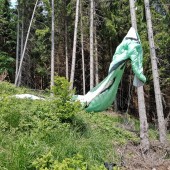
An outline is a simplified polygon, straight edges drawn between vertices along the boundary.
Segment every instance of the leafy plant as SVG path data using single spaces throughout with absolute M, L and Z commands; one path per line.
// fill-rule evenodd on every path
M 63 101 L 67 101 L 70 100 L 74 92 L 75 91 L 69 90 L 70 84 L 66 78 L 65 77 L 55 76 L 54 81 L 54 85 L 52 90 L 55 96 L 56 97 L 60 97 Z
M 103 165 L 99 166 L 95 165 L 91 166 L 86 162 L 84 160 L 83 156 L 79 154 L 77 154 L 71 158 L 66 158 L 61 162 L 57 161 L 59 160 L 54 160 L 54 158 L 50 151 L 49 153 L 48 152 L 45 156 L 44 154 L 41 158 L 37 158 L 32 164 L 34 168 L 35 167 L 38 170 L 81 170 L 88 170 L 86 169 L 95 170 L 105 170 L 104 166 Z
M 120 155 L 118 153 L 117 146 L 121 147 L 129 141 L 136 142 L 140 139 L 133 133 L 121 128 L 122 121 L 122 116 L 114 115 L 116 116 L 108 115 L 105 113 L 87 113 L 81 110 L 79 103 L 75 103 L 70 100 L 66 101 L 66 98 L 71 98 L 68 89 L 63 88 L 64 94 L 62 90 L 55 95 L 54 98 L 48 98 L 44 100 L 17 99 L 11 96 L 17 93 L 22 93 L 29 89 L 17 88 L 9 83 L 3 82 L 0 86 L 2 90 L 0 102 L 0 141 L 1 145 L 0 164 L 0 169 L 21 170 L 27 169 L 34 170 L 34 169 L 41 170 L 68 170 L 75 169 L 104 170 L 103 162 L 114 162 L 119 165 L 121 161 Z M 114 167 L 114 169 L 119 169 L 118 167 Z M 8 94 L 4 97 L 4 93 Z M 64 96 L 65 100 L 61 97 Z M 152 133 L 154 134 L 154 129 Z
M 5 52 L 0 51 L 0 74 L 2 74 L 6 69 L 8 73 L 9 72 L 12 72 L 13 70 L 14 69 L 10 66 L 14 63 L 15 60 L 11 57 Z
M 13 95 L 17 94 L 24 93 L 28 92 L 29 90 L 25 88 L 20 88 L 14 87 L 16 86 L 12 84 L 7 82 L 0 82 L 0 90 L 1 88 L 0 93 L 1 97 L 4 96 Z

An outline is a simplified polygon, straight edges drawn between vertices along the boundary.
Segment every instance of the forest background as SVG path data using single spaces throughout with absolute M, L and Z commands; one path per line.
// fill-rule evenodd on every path
M 94 79 L 96 84 L 105 78 L 108 73 L 108 68 L 115 50 L 122 40 L 131 26 L 129 0 L 116 1 L 106 0 L 95 1 L 94 16 Z M 31 29 L 25 54 L 19 84 L 33 89 L 44 90 L 50 87 L 51 61 L 51 2 L 47 0 L 39 0 Z M 21 58 L 25 40 L 35 3 L 35 1 L 30 1 L 18 0 L 18 5 L 12 7 L 10 1 L 6 0 L 0 0 L 0 71 L 1 79 L 5 79 L 12 83 L 15 81 L 16 63 L 17 56 Z M 158 67 L 159 69 L 159 77 L 161 88 L 165 118 L 169 117 L 170 109 L 170 32 L 170 4 L 169 0 L 151 0 L 150 5 L 152 16 L 152 20 Z M 71 72 L 73 42 L 74 36 L 74 29 L 76 5 L 76 0 L 59 0 L 54 3 L 55 13 L 55 59 L 54 66 L 56 75 L 67 77 L 69 79 Z M 77 94 L 83 94 L 82 50 L 81 37 L 83 33 L 83 38 L 85 65 L 86 94 L 90 88 L 90 11 L 90 3 L 86 0 L 81 0 L 81 9 L 80 14 L 81 16 L 82 26 L 79 18 L 76 52 L 76 59 L 74 85 Z M 154 91 L 148 38 L 144 4 L 143 0 L 136 0 L 136 9 L 138 32 L 141 39 L 144 52 L 144 61 L 143 59 L 144 73 L 148 79 L 144 87 L 146 105 L 146 110 L 148 121 L 157 124 L 157 121 Z M 132 85 L 133 77 L 130 62 L 128 62 L 126 68 L 124 75 L 118 90 L 117 99 L 114 105 L 114 109 L 124 112 L 128 112 L 138 117 L 137 91 Z

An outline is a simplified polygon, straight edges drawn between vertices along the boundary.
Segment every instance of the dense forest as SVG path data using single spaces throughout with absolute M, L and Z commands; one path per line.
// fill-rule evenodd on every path
M 90 2 L 85 0 L 81 0 L 79 5 L 77 29 L 76 48 L 74 51 L 76 53 L 75 66 L 74 87 L 78 94 L 88 93 L 90 86 L 90 82 L 91 74 L 93 74 L 93 86 L 97 85 L 108 73 L 108 68 L 115 50 L 131 26 L 129 0 L 116 1 L 106 0 L 94 1 L 93 14 L 93 45 L 91 45 L 90 19 Z M 37 89 L 42 90 L 50 87 L 51 61 L 51 47 L 52 13 L 51 2 L 47 0 L 39 0 L 37 5 L 30 30 L 20 73 L 19 78 L 19 85 L 28 87 L 32 89 Z M 13 83 L 16 77 L 25 43 L 34 7 L 36 2 L 32 1 L 26 1 L 18 0 L 16 6 L 11 6 L 11 2 L 7 0 L 1 0 L 0 13 L 0 56 L 1 66 L 0 70 L 1 78 Z M 164 112 L 166 118 L 169 112 L 170 94 L 169 88 L 170 82 L 170 55 L 170 5 L 168 0 L 151 0 L 150 6 L 152 17 L 152 21 L 156 54 L 156 58 L 159 70 L 159 76 Z M 55 75 L 64 76 L 70 79 L 72 63 L 74 34 L 76 11 L 76 0 L 63 0 L 54 2 L 54 63 Z M 156 120 L 156 111 L 151 63 L 147 30 L 147 26 L 144 2 L 140 0 L 135 2 L 136 7 L 137 25 L 138 31 L 142 42 L 144 53 L 144 58 L 143 63 L 144 69 L 144 73 L 147 77 L 147 81 L 144 87 L 147 115 L 150 122 Z M 137 117 L 137 99 L 136 88 L 132 86 L 133 75 L 130 64 L 128 62 L 125 73 L 120 85 L 115 104 L 116 109 L 124 112 L 130 109 L 133 114 Z M 89 69 L 93 66 L 93 72 Z M 89 52 L 92 48 L 93 52 Z
M 1 126 L 0 139 L 3 148 L 0 157 L 0 169 L 42 169 L 57 170 L 63 168 L 101 170 L 105 169 L 103 164 L 104 161 L 116 162 L 115 168 L 124 167 L 129 170 L 135 168 L 135 164 L 144 168 L 162 167 L 162 162 L 164 158 L 169 160 L 170 151 L 164 146 L 159 154 L 160 147 L 149 143 L 148 138 L 155 141 L 159 138 L 161 144 L 166 144 L 170 128 L 170 4 L 170 0 L 122 0 L 118 1 L 110 0 L 35 0 L 28 1 L 23 0 L 9 0 L 0 0 L 0 108 L 0 122 Z M 78 103 L 72 101 L 70 97 L 73 93 L 83 95 L 102 81 L 108 74 L 108 70 L 117 46 L 121 43 L 131 26 L 136 27 L 141 40 L 143 51 L 143 72 L 146 77 L 146 83 L 140 89 L 133 86 L 134 73 L 130 61 L 126 62 L 125 72 L 119 86 L 115 101 L 106 113 L 87 113 L 83 111 Z M 18 93 L 34 93 L 48 99 L 40 101 L 20 100 L 8 97 Z M 141 149 L 144 155 L 148 150 L 153 148 L 151 159 L 149 153 L 145 158 L 141 156 Z M 136 127 L 128 131 L 124 126 Z M 129 157 L 130 153 L 136 157 L 130 161 Z M 169 169 L 169 162 L 165 160 L 165 164 Z M 150 126 L 148 131 L 147 120 Z M 141 147 L 137 149 L 139 142 Z M 110 166 L 107 162 L 105 167 Z M 112 114 L 116 111 L 116 116 Z M 53 98 L 49 99 L 50 94 Z M 134 117 L 140 120 L 138 122 Z

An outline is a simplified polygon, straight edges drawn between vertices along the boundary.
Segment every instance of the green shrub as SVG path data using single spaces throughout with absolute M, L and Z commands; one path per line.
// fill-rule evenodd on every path
M 14 71 L 13 67 L 11 67 L 15 60 L 14 61 L 14 57 L 13 59 L 12 57 L 8 55 L 8 53 L 0 51 L 0 67 L 1 65 L 0 70 L 0 74 L 1 74 L 6 70 L 8 71 L 6 72 L 12 73 Z
M 55 97 L 60 97 L 63 101 L 67 101 L 70 100 L 74 92 L 73 90 L 69 90 L 70 84 L 66 78 L 65 77 L 55 76 L 54 81 L 54 85 L 52 89 L 52 93 L 53 92 Z
M 7 82 L 0 82 L 0 96 L 4 96 L 18 94 L 25 93 L 26 91 L 26 89 L 22 88 L 16 88 L 14 85 Z
M 13 97 L 4 98 L 0 100 L 0 105 L 1 109 L 0 112 L 0 116 L 1 130 L 11 130 L 9 129 L 14 128 L 17 130 L 25 132 L 34 129 L 37 131 L 40 130 L 48 130 L 56 128 L 68 126 L 67 123 L 71 122 L 72 118 L 74 117 L 75 113 L 80 111 L 79 105 L 70 101 L 64 102 L 63 101 L 59 99 L 43 101 L 41 100 L 34 101 L 29 99 L 17 99 Z M 65 122 L 66 124 L 63 123 Z
M 93 170 L 105 170 L 104 166 L 102 164 L 101 166 L 95 165 L 88 165 L 88 164 L 84 159 L 82 155 L 78 154 L 77 154 L 71 158 L 66 158 L 60 162 L 59 161 L 54 159 L 54 158 L 50 151 L 48 154 L 44 155 L 40 158 L 37 158 L 32 164 L 35 169 L 36 167 L 36 170 L 88 170 L 86 169 Z

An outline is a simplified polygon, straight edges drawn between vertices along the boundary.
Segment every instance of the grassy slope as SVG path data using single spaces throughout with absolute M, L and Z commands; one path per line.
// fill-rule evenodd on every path
M 0 106 L 2 109 L 0 117 L 1 121 L 0 138 L 0 169 L 16 170 L 33 169 L 32 163 L 39 157 L 48 153 L 51 152 L 55 160 L 61 161 L 66 158 L 72 157 L 78 153 L 83 156 L 83 159 L 90 165 L 96 164 L 97 165 L 102 165 L 106 161 L 120 164 L 121 160 L 120 156 L 117 152 L 117 147 L 121 147 L 129 141 L 136 143 L 139 143 L 139 138 L 133 133 L 121 128 L 122 127 L 123 119 L 120 115 L 110 115 L 103 113 L 87 113 L 79 110 L 69 122 L 62 123 L 54 116 L 57 115 L 57 109 L 55 110 L 56 114 L 51 116 L 49 120 L 49 115 L 53 113 L 53 105 L 47 101 L 15 100 L 10 103 L 7 98 L 6 101 L 0 102 Z M 12 85 L 7 83 L 0 83 L 0 96 L 8 96 L 21 93 L 29 93 L 30 91 L 26 89 L 16 88 Z M 153 130 L 150 134 L 154 136 Z M 10 109 L 14 111 L 8 113 Z M 57 104 L 56 107 L 60 107 Z M 139 124 L 136 120 L 137 124 Z

